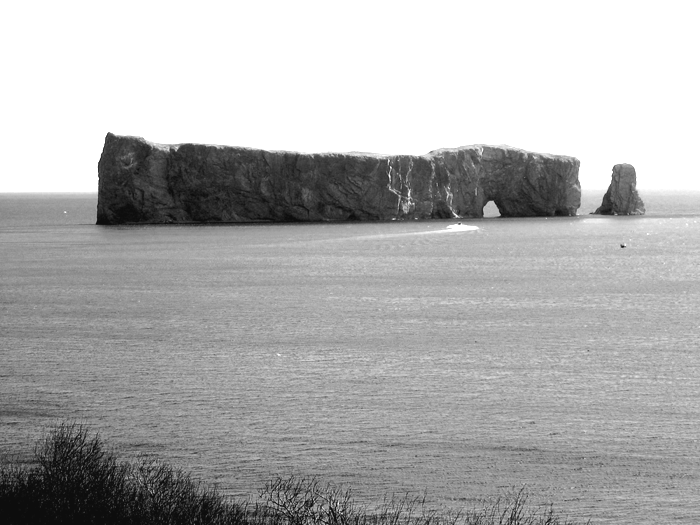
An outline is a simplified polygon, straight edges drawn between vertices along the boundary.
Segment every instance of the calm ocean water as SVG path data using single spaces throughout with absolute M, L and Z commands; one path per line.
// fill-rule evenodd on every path
M 698 523 L 700 515 L 700 194 L 642 193 L 649 213 L 643 217 L 586 216 L 600 203 L 603 191 L 585 196 L 580 217 L 465 220 L 475 231 L 449 231 L 450 221 L 332 224 L 95 227 L 96 195 L 0 195 L 0 459 L 29 457 L 34 442 L 49 425 L 61 420 L 79 420 L 98 430 L 125 458 L 147 453 L 171 462 L 237 496 L 252 496 L 272 476 L 296 473 L 348 484 L 359 498 L 370 503 L 392 493 L 427 491 L 429 501 L 458 508 L 527 484 L 536 502 L 551 502 L 568 517 L 602 523 Z

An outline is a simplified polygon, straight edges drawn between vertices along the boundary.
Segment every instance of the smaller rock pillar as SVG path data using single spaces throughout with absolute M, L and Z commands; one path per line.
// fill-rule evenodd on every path
M 645 215 L 645 209 L 644 204 L 636 189 L 636 172 L 634 167 L 629 164 L 618 164 L 613 167 L 612 178 L 609 188 L 603 198 L 601 205 L 594 213 L 604 215 Z

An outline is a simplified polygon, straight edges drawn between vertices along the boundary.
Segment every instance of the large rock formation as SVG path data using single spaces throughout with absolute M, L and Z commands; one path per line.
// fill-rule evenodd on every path
M 601 205 L 593 214 L 612 215 L 645 215 L 645 209 L 644 204 L 636 189 L 636 172 L 634 167 L 629 164 L 618 164 L 613 167 L 612 178 L 609 188 L 603 198 Z
M 345 153 L 309 154 L 196 144 L 158 145 L 136 137 L 117 136 L 109 133 L 99 163 L 97 224 L 194 222 L 373 220 L 424 218 L 483 217 L 483 207 L 493 199 L 502 216 L 536 216 L 575 215 L 580 205 L 579 161 L 572 157 L 532 153 L 504 146 L 474 146 L 438 150 L 422 156 Z

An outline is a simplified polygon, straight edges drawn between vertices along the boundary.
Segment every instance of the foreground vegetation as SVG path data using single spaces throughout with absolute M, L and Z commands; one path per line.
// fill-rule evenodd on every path
M 63 424 L 53 429 L 36 447 L 32 467 L 13 465 L 0 468 L 0 515 L 4 524 L 100 524 L 303 525 L 563 525 L 572 523 L 557 516 L 551 507 L 543 509 L 528 507 L 525 490 L 477 509 L 457 513 L 436 511 L 427 507 L 423 497 L 388 498 L 372 511 L 355 503 L 350 490 L 312 478 L 281 478 L 268 482 L 260 491 L 258 500 L 253 502 L 237 502 L 194 480 L 187 474 L 164 463 L 146 459 L 133 462 L 119 461 L 97 434 L 92 434 L 83 425 Z

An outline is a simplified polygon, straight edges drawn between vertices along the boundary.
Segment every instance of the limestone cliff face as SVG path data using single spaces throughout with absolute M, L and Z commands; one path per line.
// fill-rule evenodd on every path
M 136 137 L 117 136 L 109 133 L 98 166 L 99 178 L 97 224 L 137 223 L 368 220 L 482 217 L 484 206 L 493 199 L 502 216 L 536 216 L 575 215 L 580 205 L 579 161 L 572 157 L 538 154 L 503 146 L 474 146 L 438 150 L 422 156 L 339 153 L 309 154 L 196 144 L 158 145 Z
M 618 164 L 613 167 L 611 184 L 603 198 L 601 205 L 593 214 L 614 215 L 645 215 L 645 207 L 643 202 L 636 189 L 636 172 L 634 167 L 629 164 Z

